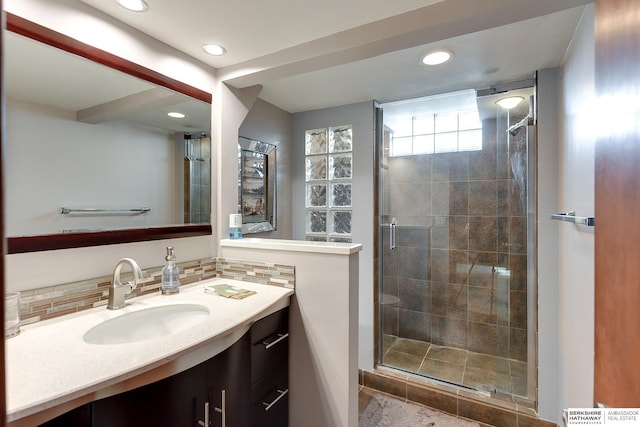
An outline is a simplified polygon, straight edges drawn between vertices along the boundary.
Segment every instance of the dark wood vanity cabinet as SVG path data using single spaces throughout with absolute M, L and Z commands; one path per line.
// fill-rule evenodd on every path
M 243 337 L 222 353 L 188 370 L 154 383 L 84 405 L 42 425 L 48 427 L 137 427 L 146 425 L 161 427 L 273 427 L 288 426 L 288 307 L 254 323 L 251 328 Z
M 223 427 L 248 426 L 248 397 L 250 390 L 250 373 L 249 368 L 251 356 L 250 333 L 247 333 L 235 344 L 224 352 L 214 358 L 214 363 L 209 365 L 207 376 L 208 380 L 208 388 L 207 392 L 209 405 L 209 418 L 211 427 Z
M 92 410 L 92 427 L 153 425 L 162 426 L 194 426 L 193 420 L 204 419 L 204 408 L 207 397 L 207 366 L 209 361 L 179 374 L 165 379 L 158 382 L 107 398 L 95 401 L 91 404 Z
M 201 364 L 181 373 L 157 382 L 108 398 L 93 402 L 92 409 L 93 427 L 134 426 L 148 425 L 174 427 L 191 427 L 202 425 L 208 420 L 211 427 L 238 426 L 246 426 L 247 411 L 250 382 L 249 372 L 246 368 L 250 362 L 250 342 L 248 333 L 222 353 Z

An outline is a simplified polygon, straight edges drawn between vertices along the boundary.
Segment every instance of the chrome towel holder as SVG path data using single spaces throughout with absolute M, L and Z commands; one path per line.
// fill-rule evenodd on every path
M 595 226 L 595 217 L 586 217 L 576 216 L 575 211 L 570 211 L 565 213 L 551 214 L 550 218 L 554 220 L 558 220 L 578 224 L 588 226 Z
M 59 209 L 59 213 L 64 215 L 77 214 L 86 214 L 109 215 L 120 215 L 125 214 L 132 215 L 143 214 L 151 211 L 151 209 L 147 207 L 124 209 L 113 209 L 91 208 L 74 208 L 62 207 Z

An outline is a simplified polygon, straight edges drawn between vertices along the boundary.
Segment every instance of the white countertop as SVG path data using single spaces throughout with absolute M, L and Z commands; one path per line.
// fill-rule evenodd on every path
M 10 422 L 32 416 L 49 418 L 80 404 L 118 393 L 168 376 L 187 369 L 224 350 L 242 336 L 254 321 L 289 305 L 289 298 L 294 292 L 290 289 L 225 279 L 216 278 L 181 287 L 180 294 L 168 296 L 157 294 L 127 300 L 127 306 L 119 310 L 109 310 L 104 306 L 22 327 L 20 335 L 5 341 L 7 413 L 8 425 L 20 425 Z M 104 321 L 125 313 L 155 306 L 190 302 L 206 306 L 210 312 L 209 317 L 196 325 L 171 335 L 125 344 L 101 345 L 88 344 L 83 341 L 84 332 Z M 218 283 L 227 283 L 244 289 L 255 290 L 256 294 L 241 300 L 230 299 L 204 293 L 204 286 Z
M 296 240 L 269 239 L 257 238 L 241 238 L 239 239 L 222 239 L 219 244 L 223 247 L 233 247 L 257 249 L 304 252 L 331 254 L 348 255 L 362 251 L 362 244 L 352 243 L 323 242 Z

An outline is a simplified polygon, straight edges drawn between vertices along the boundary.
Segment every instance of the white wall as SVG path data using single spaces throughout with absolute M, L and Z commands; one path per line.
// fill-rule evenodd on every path
M 310 246 L 300 242 L 287 242 L 278 249 L 271 248 L 268 240 L 253 242 L 243 238 L 238 247 L 222 246 L 219 253 L 224 257 L 253 260 L 270 263 L 281 263 L 295 266 L 296 273 L 295 294 L 291 300 L 290 315 L 289 372 L 289 418 L 291 426 L 318 427 L 356 427 L 358 423 L 358 285 L 359 254 L 357 245 L 342 244 L 341 253 L 328 253 L 320 246 Z M 300 250 L 295 246 L 307 246 Z
M 594 228 L 567 224 L 556 224 L 559 241 L 559 319 L 560 361 L 559 372 L 561 408 L 593 406 L 594 368 Z M 595 132 L 592 125 L 594 121 L 591 112 L 595 110 L 595 76 L 594 5 L 587 7 L 566 54 L 561 76 L 562 116 L 564 120 L 561 127 L 563 136 L 558 154 L 559 164 L 559 184 L 558 207 L 561 211 L 575 210 L 579 216 L 593 216 L 595 207 L 594 196 L 595 177 L 594 158 Z
M 73 0 L 4 0 L 3 5 L 5 10 L 86 43 L 208 92 L 213 92 L 216 82 L 214 69 L 118 21 L 79 1 Z M 10 255 L 6 257 L 6 291 L 29 289 L 111 274 L 118 259 L 125 256 L 135 258 L 143 268 L 163 265 L 166 245 L 172 244 L 175 248 L 178 261 L 215 256 L 217 248 L 210 236 L 197 237 L 85 248 Z M 218 143 L 214 137 L 212 144 Z
M 594 133 L 590 125 L 594 102 L 594 6 L 587 7 L 565 56 L 562 69 L 550 69 L 539 71 L 538 78 L 538 236 L 538 329 L 539 417 L 562 424 L 562 409 L 572 407 L 593 407 L 594 299 L 594 239 L 593 228 L 549 220 L 549 214 L 574 210 L 581 216 L 592 216 L 594 212 Z
M 305 130 L 350 124 L 353 124 L 353 168 L 352 195 L 353 213 L 352 228 L 353 242 L 363 244 L 363 249 L 360 255 L 359 280 L 359 369 L 373 370 L 374 327 L 373 322 L 373 274 L 374 243 L 373 238 L 374 188 L 374 102 L 367 102 L 294 114 L 293 119 L 292 144 L 293 209 L 293 239 L 305 240 Z
M 81 123 L 75 120 L 76 113 L 8 98 L 6 102 L 6 155 L 10 160 L 5 164 L 6 182 L 5 203 L 6 235 L 13 236 L 35 234 L 58 233 L 64 230 L 90 229 L 99 230 L 118 228 L 155 226 L 183 223 L 182 212 L 176 210 L 177 189 L 183 178 L 178 176 L 174 134 L 161 129 L 135 125 L 128 122 L 111 122 L 96 124 Z M 95 208 L 118 209 L 148 207 L 152 210 L 142 215 L 82 216 L 58 214 L 61 206 L 75 208 Z

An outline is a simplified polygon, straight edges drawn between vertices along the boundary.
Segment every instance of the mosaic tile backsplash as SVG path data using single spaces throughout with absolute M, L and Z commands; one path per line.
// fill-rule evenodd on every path
M 22 325 L 26 325 L 108 304 L 108 288 L 111 283 L 112 275 L 82 281 L 25 291 L 21 291 L 20 313 Z M 216 277 L 232 279 L 274 286 L 285 287 L 293 289 L 295 285 L 295 266 L 233 259 L 218 257 L 179 263 L 180 271 L 180 284 L 184 285 Z M 158 292 L 161 284 L 161 272 L 163 265 L 142 270 L 145 278 L 126 299 Z M 125 272 L 122 276 L 122 282 L 130 280 L 133 276 Z

